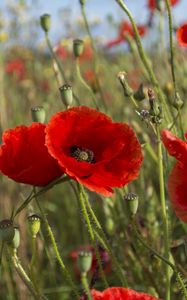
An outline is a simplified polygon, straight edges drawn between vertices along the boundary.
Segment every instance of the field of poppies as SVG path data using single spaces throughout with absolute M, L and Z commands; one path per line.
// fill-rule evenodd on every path
M 187 300 L 187 132 L 187 104 L 187 21 L 176 25 L 174 19 L 175 9 L 183 0 L 146 0 L 147 19 L 143 22 L 136 22 L 125 0 L 114 0 L 124 19 L 116 21 L 109 15 L 106 21 L 107 26 L 117 33 L 115 37 L 108 34 L 104 40 L 93 35 L 94 27 L 98 20 L 90 21 L 87 5 L 90 0 L 77 0 L 81 15 L 74 27 L 66 24 L 66 36 L 54 44 L 50 36 L 54 21 L 49 14 L 44 12 L 39 19 L 28 18 L 31 7 L 28 1 L 15 0 L 7 4 L 6 11 L 0 15 L 0 131 L 1 135 L 0 158 L 0 300 L 26 300 L 31 299 L 74 300 Z M 28 15 L 24 27 L 21 22 L 24 14 Z M 38 31 L 42 37 L 42 41 L 38 42 Z

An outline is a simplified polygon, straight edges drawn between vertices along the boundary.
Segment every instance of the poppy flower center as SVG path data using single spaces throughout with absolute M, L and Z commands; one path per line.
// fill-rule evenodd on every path
M 83 147 L 72 146 L 70 150 L 70 155 L 76 159 L 77 161 L 82 162 L 95 163 L 95 160 L 93 151 L 85 148 Z

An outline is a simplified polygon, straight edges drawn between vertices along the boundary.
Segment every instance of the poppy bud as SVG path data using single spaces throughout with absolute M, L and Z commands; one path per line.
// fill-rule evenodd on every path
M 3 242 L 11 242 L 14 237 L 14 229 L 12 220 L 6 219 L 5 219 L 0 222 L 0 240 Z
M 128 97 L 132 95 L 133 93 L 132 89 L 130 88 L 126 79 L 127 74 L 125 74 L 127 73 L 123 71 L 118 73 L 118 78 L 122 86 L 124 91 L 124 95 Z
M 132 193 L 127 193 L 125 196 L 125 200 L 127 204 L 128 210 L 130 214 L 131 217 L 134 217 L 137 211 L 138 207 L 138 196 L 136 194 Z
M 134 94 L 134 98 L 139 101 L 141 101 L 145 99 L 146 98 L 146 94 L 145 89 L 143 85 L 144 84 L 140 84 L 139 88 L 137 90 Z
M 176 92 L 174 100 L 173 105 L 177 110 L 181 108 L 182 108 L 182 107 L 184 103 L 181 98 L 178 92 Z
M 80 270 L 82 274 L 83 274 L 87 273 L 90 269 L 92 264 L 92 252 L 88 251 L 81 251 L 80 253 L 79 251 L 77 263 Z
M 105 225 L 107 233 L 111 235 L 115 232 L 115 225 L 113 219 L 111 217 L 107 217 Z
M 73 97 L 72 88 L 70 85 L 66 84 L 63 85 L 63 86 L 59 88 L 61 96 L 62 101 L 65 105 L 69 107 L 69 105 L 70 107 L 73 101 Z
M 31 108 L 31 113 L 33 122 L 35 122 L 44 123 L 45 121 L 45 111 L 43 107 L 41 106 L 38 106 Z
M 40 18 L 40 23 L 42 28 L 46 33 L 49 32 L 51 25 L 51 16 L 48 14 L 43 14 Z
M 74 55 L 76 58 L 81 56 L 84 50 L 84 44 L 83 40 L 77 39 L 76 38 L 73 42 L 73 49 Z
M 12 242 L 11 240 L 11 245 L 15 252 L 16 252 L 20 244 L 20 231 L 18 226 L 15 226 L 14 229 L 14 236 Z
M 29 227 L 32 237 L 35 238 L 40 229 L 41 222 L 41 218 L 36 214 L 31 214 L 33 215 L 28 216 L 27 220 L 28 220 Z

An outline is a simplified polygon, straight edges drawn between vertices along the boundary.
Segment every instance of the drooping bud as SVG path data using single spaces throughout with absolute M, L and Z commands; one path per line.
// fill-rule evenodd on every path
M 128 193 L 124 196 L 126 197 L 124 198 L 127 204 L 128 210 L 130 214 L 131 217 L 134 217 L 137 211 L 138 207 L 138 196 L 136 194 L 132 193 Z
M 28 220 L 29 229 L 33 238 L 35 238 L 38 233 L 40 229 L 41 224 L 41 220 L 40 216 L 37 215 L 37 214 L 33 214 L 29 216 L 28 216 L 27 220 Z
M 90 270 L 92 263 L 92 252 L 90 251 L 80 251 L 78 255 L 78 258 L 77 263 L 81 273 L 84 274 L 85 274 Z
M 142 83 L 141 83 L 139 87 L 135 93 L 134 94 L 134 98 L 139 101 L 141 101 L 145 99 L 146 97 L 146 91 Z
M 50 29 L 51 25 L 51 16 L 48 14 L 43 14 L 40 18 L 40 22 L 41 26 L 45 33 L 48 33 Z
M 181 98 L 178 92 L 176 92 L 174 100 L 173 105 L 177 110 L 182 108 L 184 104 L 184 103 Z
M 12 220 L 6 219 L 5 219 L 0 222 L 0 240 L 3 242 L 11 242 L 13 240 L 14 236 L 14 229 Z
M 131 96 L 132 94 L 133 96 L 133 91 L 128 84 L 126 77 L 127 75 L 125 71 L 122 71 L 118 73 L 118 78 L 122 86 L 124 91 L 124 95 L 127 97 Z
M 20 244 L 20 231 L 18 226 L 14 226 L 14 237 L 12 241 L 11 242 L 11 247 L 12 247 L 14 251 L 18 251 L 17 250 Z
M 71 105 L 73 101 L 73 97 L 72 86 L 71 86 L 68 84 L 64 84 L 63 86 L 59 88 L 61 96 L 62 101 L 64 104 L 64 105 L 68 107 L 71 106 Z
M 44 108 L 41 106 L 37 106 L 32 108 L 31 109 L 31 113 L 33 122 L 35 122 L 44 123 L 45 121 L 45 116 L 46 116 Z
M 77 58 L 81 56 L 84 50 L 84 44 L 83 40 L 77 39 L 76 38 L 73 42 L 73 48 L 74 56 Z

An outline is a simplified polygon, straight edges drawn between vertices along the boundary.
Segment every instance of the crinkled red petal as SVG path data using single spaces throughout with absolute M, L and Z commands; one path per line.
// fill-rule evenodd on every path
M 111 287 L 101 292 L 94 290 L 91 291 L 93 298 L 93 300 L 159 300 L 153 296 L 149 295 L 145 293 L 137 292 L 133 290 L 120 287 Z

